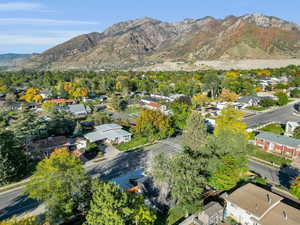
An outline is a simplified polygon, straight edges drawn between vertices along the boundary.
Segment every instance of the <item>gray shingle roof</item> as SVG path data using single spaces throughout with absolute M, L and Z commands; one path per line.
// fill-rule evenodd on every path
M 287 136 L 275 134 L 270 132 L 261 132 L 255 137 L 261 139 L 262 139 L 273 142 L 283 145 L 295 148 L 299 146 L 300 145 L 300 141 L 299 139 L 295 139 Z
M 86 138 L 91 142 L 95 142 L 107 139 L 112 140 L 116 139 L 117 137 L 130 136 L 132 134 L 124 130 L 120 129 L 118 130 L 111 130 L 104 132 L 101 130 L 97 130 L 93 132 L 89 133 L 83 136 Z
M 98 131 L 105 132 L 110 130 L 121 129 L 122 129 L 122 125 L 121 127 L 120 125 L 113 123 L 109 124 L 105 124 L 98 126 L 97 126 L 94 128 Z
M 72 114 L 86 114 L 87 112 L 86 107 L 85 109 L 85 105 L 81 104 L 72 104 L 74 105 L 70 105 L 68 106 L 69 110 Z
M 261 98 L 257 96 L 242 96 L 239 100 L 240 103 L 249 103 L 250 99 L 251 100 L 254 102 L 259 102 Z

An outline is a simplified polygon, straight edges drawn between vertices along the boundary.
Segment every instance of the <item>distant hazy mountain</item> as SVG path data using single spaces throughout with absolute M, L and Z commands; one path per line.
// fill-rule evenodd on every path
M 300 58 L 300 29 L 298 25 L 278 18 L 257 14 L 249 14 L 241 17 L 229 16 L 223 19 L 216 19 L 212 17 L 207 17 L 199 19 L 186 19 L 180 22 L 169 23 L 149 18 L 143 18 L 119 23 L 111 26 L 101 33 L 96 32 L 79 36 L 46 51 L 40 55 L 31 57 L 32 58 L 21 66 L 28 69 L 52 69 L 56 70 L 77 69 L 125 68 L 130 68 L 143 65 L 149 65 L 164 62 L 181 62 L 192 63 L 198 60 L 237 59 L 283 59 Z
M 3 67 L 13 67 L 19 64 L 25 60 L 30 58 L 33 55 L 29 54 L 22 54 L 8 53 L 6 54 L 0 54 L 0 66 Z

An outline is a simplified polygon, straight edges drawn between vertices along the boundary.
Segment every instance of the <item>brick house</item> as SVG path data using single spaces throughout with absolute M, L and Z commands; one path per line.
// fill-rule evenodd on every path
M 262 147 L 263 151 L 270 152 L 278 154 L 284 157 L 290 158 L 292 159 L 297 158 L 300 154 L 300 140 L 289 137 L 268 132 L 261 132 L 256 136 L 255 141 L 256 145 Z

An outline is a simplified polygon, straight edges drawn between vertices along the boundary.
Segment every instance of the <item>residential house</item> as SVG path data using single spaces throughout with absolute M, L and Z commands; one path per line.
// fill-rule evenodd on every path
M 299 139 L 295 139 L 287 136 L 275 134 L 270 132 L 261 132 L 255 137 L 255 141 L 256 145 L 261 146 L 264 151 L 278 154 L 284 157 L 293 158 L 291 159 L 298 157 L 300 154 L 300 141 Z
M 238 104 L 239 102 L 242 106 L 242 108 L 248 107 L 251 106 L 257 106 L 259 103 L 261 99 L 259 96 L 251 95 L 249 96 L 243 96 L 238 100 Z
M 225 198 L 226 204 L 225 216 L 232 218 L 243 225 L 300 225 L 300 210 L 289 205 L 285 203 L 284 199 L 280 196 L 262 188 L 250 183 L 239 188 Z
M 286 123 L 285 134 L 287 136 L 288 136 L 292 137 L 296 128 L 300 126 L 300 122 L 295 122 L 289 121 Z
M 73 103 L 73 104 L 77 102 L 73 99 L 66 99 L 60 98 L 58 99 L 51 99 L 44 101 L 46 102 L 50 102 L 58 104 L 69 103 Z
M 179 224 L 180 225 L 215 225 L 219 223 L 223 220 L 224 214 L 224 208 L 220 203 L 216 202 L 211 202 L 205 206 L 204 207 L 203 211 L 202 211 L 199 213 L 194 214 Z
M 52 93 L 49 91 L 41 91 L 40 94 L 43 98 L 43 99 L 47 99 L 51 97 Z
M 104 104 L 96 104 L 94 105 L 93 106 L 96 111 L 103 111 L 108 107 Z
M 22 108 L 22 107 L 21 103 L 17 102 L 9 102 L 4 100 L 2 101 L 1 99 L 0 103 L 0 107 L 5 110 L 11 111 L 15 111 L 23 109 Z
M 165 114 L 165 115 L 169 115 L 170 113 L 170 112 L 165 105 L 160 104 L 156 102 L 146 100 L 142 99 L 144 100 L 140 100 L 144 103 L 141 106 L 144 108 L 151 110 L 157 110 Z
M 113 124 L 106 124 L 98 126 L 95 127 L 96 130 L 85 135 L 83 136 L 91 142 L 93 143 L 96 142 L 104 142 L 106 141 L 119 144 L 125 142 L 129 142 L 131 139 L 132 134 L 122 129 L 122 126 L 117 125 L 119 124 L 115 124 L 111 123 Z
M 169 96 L 170 101 L 172 102 L 182 97 L 186 97 L 185 96 L 184 94 L 173 94 Z
M 80 150 L 81 149 L 85 149 L 87 146 L 87 140 L 86 140 L 82 138 L 76 138 L 74 143 L 73 143 L 76 147 L 76 148 Z
M 274 100 L 277 100 L 278 99 L 274 94 L 273 92 L 257 92 L 257 94 L 256 92 L 257 96 L 261 98 L 261 99 L 264 98 L 270 98 Z
M 43 139 L 33 141 L 28 147 L 29 152 L 33 153 L 33 154 L 38 156 L 40 158 L 46 157 L 50 155 L 56 148 L 68 147 L 72 145 L 71 144 L 69 140 L 64 136 L 53 136 L 55 137 L 50 137 Z
M 91 108 L 89 106 L 82 104 L 74 104 L 67 106 L 67 112 L 68 112 L 76 116 L 80 116 L 89 114 L 90 112 L 91 114 Z

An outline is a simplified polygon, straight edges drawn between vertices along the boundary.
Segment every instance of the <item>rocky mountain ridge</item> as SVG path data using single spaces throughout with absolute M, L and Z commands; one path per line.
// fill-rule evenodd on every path
M 47 70 L 90 69 L 88 70 L 109 69 L 127 69 L 167 62 L 175 62 L 194 63 L 201 60 L 254 59 L 288 59 L 299 58 L 300 54 L 300 29 L 298 25 L 275 17 L 271 17 L 259 14 L 249 14 L 241 17 L 229 16 L 223 19 L 216 19 L 212 17 L 206 17 L 199 19 L 188 19 L 178 22 L 164 22 L 147 17 L 118 23 L 113 25 L 105 30 L 101 33 L 96 32 L 88 34 L 81 35 L 46 51 L 40 55 L 31 57 L 31 59 L 22 64 L 22 68 L 28 69 Z

